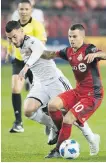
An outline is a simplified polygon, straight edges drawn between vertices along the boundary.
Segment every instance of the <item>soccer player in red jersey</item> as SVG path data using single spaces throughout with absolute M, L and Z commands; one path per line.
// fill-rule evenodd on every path
M 100 105 L 102 101 L 103 97 L 103 88 L 101 83 L 99 70 L 98 65 L 98 61 L 101 59 L 106 59 L 106 54 L 99 50 L 92 44 L 84 44 L 85 32 L 85 31 L 84 27 L 80 24 L 76 24 L 72 26 L 71 27 L 68 32 L 68 36 L 71 47 L 67 47 L 66 49 L 61 50 L 58 52 L 52 52 L 44 51 L 42 57 L 46 59 L 50 59 L 52 58 L 59 57 L 68 61 L 72 68 L 76 81 L 76 88 L 72 90 L 66 91 L 67 92 L 61 94 L 50 101 L 48 105 L 50 115 L 60 132 L 59 133 L 58 140 L 55 149 L 52 150 L 45 158 L 60 157 L 59 152 L 59 148 L 62 142 L 70 137 L 73 123 L 77 122 L 81 125 L 83 125 L 83 123 L 89 119 L 89 118 L 96 110 Z M 63 118 L 61 110 L 64 107 L 67 112 L 65 116 Z M 92 152 L 91 155 L 96 155 L 99 151 L 99 146 L 97 150 L 96 148 L 93 154 Z M 99 139 L 95 139 L 95 143 L 96 143 L 100 140 Z

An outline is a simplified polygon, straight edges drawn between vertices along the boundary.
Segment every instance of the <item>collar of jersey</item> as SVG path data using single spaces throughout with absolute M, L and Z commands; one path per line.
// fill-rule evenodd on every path
M 23 24 L 22 25 L 19 19 L 18 21 L 22 27 L 26 26 L 29 22 L 30 24 L 32 20 L 32 16 L 27 23 Z
M 24 37 L 24 39 L 21 45 L 20 46 L 21 49 L 23 45 L 25 40 L 26 40 L 27 36 L 26 34 Z
M 79 47 L 75 53 L 73 50 L 73 49 L 72 47 L 73 55 L 79 51 L 85 44 L 84 42 L 81 47 Z

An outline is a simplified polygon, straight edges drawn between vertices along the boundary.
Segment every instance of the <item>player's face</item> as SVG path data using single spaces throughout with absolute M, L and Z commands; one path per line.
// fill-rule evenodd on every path
M 20 19 L 25 20 L 26 20 L 26 21 L 30 19 L 32 12 L 32 8 L 30 4 L 28 3 L 19 3 L 18 7 L 18 11 L 19 13 Z
M 6 35 L 9 41 L 10 42 L 14 44 L 16 48 L 19 48 L 22 43 L 24 39 L 24 35 L 22 29 L 21 28 L 19 29 L 15 29 L 13 30 L 9 33 L 6 32 Z
M 79 48 L 82 46 L 84 40 L 85 32 L 77 29 L 75 30 L 70 30 L 69 28 L 68 35 L 69 42 L 72 48 L 77 50 Z

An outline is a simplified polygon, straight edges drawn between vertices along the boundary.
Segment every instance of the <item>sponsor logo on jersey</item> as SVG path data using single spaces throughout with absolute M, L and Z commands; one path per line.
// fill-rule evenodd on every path
M 84 63 L 80 63 L 78 66 L 79 71 L 84 72 L 86 71 L 87 67 Z
M 77 58 L 78 61 L 81 61 L 83 58 L 82 54 L 79 54 L 79 56 Z
M 87 70 L 87 66 L 83 63 L 81 63 L 76 66 L 72 66 L 72 69 L 76 71 L 77 70 L 79 70 L 81 72 L 85 72 Z

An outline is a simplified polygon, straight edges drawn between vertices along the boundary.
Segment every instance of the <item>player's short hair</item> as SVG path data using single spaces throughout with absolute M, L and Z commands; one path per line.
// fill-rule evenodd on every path
M 84 30 L 85 32 L 85 29 L 83 25 L 81 24 L 75 24 L 71 26 L 70 29 L 71 30 L 76 30 L 77 29 L 83 31 Z
M 8 33 L 10 33 L 12 30 L 21 28 L 20 23 L 17 21 L 10 21 L 6 24 L 5 31 Z
M 23 3 L 29 3 L 31 6 L 31 2 L 28 0 L 20 0 L 18 3 L 18 4 Z

